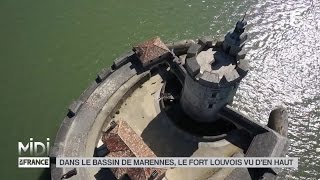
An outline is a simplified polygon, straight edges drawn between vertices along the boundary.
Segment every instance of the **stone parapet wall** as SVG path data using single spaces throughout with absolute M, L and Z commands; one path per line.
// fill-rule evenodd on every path
M 78 100 L 75 101 L 70 105 L 68 114 L 64 119 L 59 129 L 53 146 L 50 152 L 50 157 L 82 157 L 86 155 L 88 134 L 101 110 L 111 97 L 121 86 L 125 84 L 128 86 L 127 82 L 136 75 L 140 78 L 135 78 L 135 81 L 130 81 L 130 88 L 136 85 L 142 79 L 149 74 L 149 70 L 138 74 L 129 59 L 128 61 L 120 66 L 115 66 L 116 70 L 112 70 L 109 68 L 103 69 L 101 73 L 98 74 L 98 78 L 82 93 Z M 51 166 L 51 171 L 52 179 L 61 179 L 59 178 L 70 169 L 67 168 L 56 168 L 53 163 Z M 74 179 L 89 179 L 89 174 L 86 169 L 82 169 Z M 127 91 L 123 91 L 122 98 Z M 119 103 L 114 103 L 112 104 L 116 105 Z M 94 147 L 90 148 L 94 150 Z
M 185 113 L 186 113 L 195 120 L 207 122 L 216 120 L 218 118 L 216 114 L 223 107 L 227 104 L 231 103 L 241 80 L 245 77 L 249 69 L 249 62 L 244 59 L 245 55 L 244 51 L 239 51 L 234 55 L 229 52 L 225 52 L 223 47 L 224 41 L 218 40 L 208 37 L 203 37 L 198 40 L 198 43 L 192 43 L 186 53 L 187 54 L 184 65 L 186 74 L 184 80 L 180 103 Z M 224 70 L 221 66 L 221 70 L 212 69 L 214 65 L 206 65 L 205 60 L 212 58 L 212 63 L 221 62 L 230 62 L 230 66 L 235 68 Z M 197 59 L 201 57 L 201 60 Z
M 222 88 L 213 88 L 204 86 L 196 81 L 188 75 L 186 75 L 184 86 L 181 94 L 181 98 L 180 103 L 182 107 L 187 114 L 194 119 L 202 121 L 214 121 L 217 113 L 221 108 L 233 100 L 233 95 L 235 94 L 237 86 L 228 87 Z
M 187 56 L 185 66 L 186 70 L 192 78 L 199 81 L 199 83 L 205 86 L 212 87 L 217 87 L 230 86 L 241 81 L 241 79 L 245 77 L 250 67 L 248 60 L 244 59 L 246 54 L 244 50 L 238 51 L 234 58 L 232 56 L 229 58 L 233 58 L 236 63 L 236 68 L 232 71 L 226 72 L 226 74 L 222 75 L 218 73 L 210 72 L 206 72 L 200 73 L 200 66 L 196 60 L 196 56 L 204 49 L 212 48 L 214 49 L 218 49 L 218 51 L 222 51 L 222 42 L 208 38 L 202 38 L 198 40 L 198 44 L 192 44 L 187 52 Z M 220 58 L 219 54 L 214 58 Z M 223 58 L 225 57 L 220 57 Z

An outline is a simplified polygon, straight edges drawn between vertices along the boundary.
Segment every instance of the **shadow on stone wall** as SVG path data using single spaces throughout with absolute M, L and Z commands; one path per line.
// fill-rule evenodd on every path
M 141 135 L 144 141 L 155 154 L 160 157 L 168 157 L 183 156 L 188 157 L 192 155 L 198 148 L 198 142 L 188 139 L 182 134 L 175 130 L 175 128 L 172 124 L 164 112 L 159 113 L 148 125 L 144 130 Z

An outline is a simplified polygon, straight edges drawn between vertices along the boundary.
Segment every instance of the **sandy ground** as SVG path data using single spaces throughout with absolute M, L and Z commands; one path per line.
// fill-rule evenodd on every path
M 214 157 L 225 157 L 232 156 L 236 153 L 242 150 L 225 140 L 222 140 L 214 142 L 199 142 L 186 133 L 178 129 L 169 119 L 164 112 L 161 112 L 159 105 L 159 96 L 161 88 L 163 85 L 163 80 L 158 74 L 152 77 L 133 92 L 122 104 L 114 116 L 113 120 L 125 120 L 130 126 L 144 141 L 154 152 L 158 156 L 168 157 L 173 156 L 188 156 L 203 157 L 207 156 Z M 222 179 L 233 170 L 206 168 L 176 168 L 167 170 L 165 178 L 169 180 L 174 179 L 174 180 L 209 179 L 207 178 Z M 99 147 L 102 143 L 100 139 L 98 145 Z

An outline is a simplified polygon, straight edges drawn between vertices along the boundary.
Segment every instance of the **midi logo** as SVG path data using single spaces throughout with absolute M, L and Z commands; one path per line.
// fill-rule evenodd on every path
M 46 138 L 46 142 L 34 141 L 34 138 L 30 138 L 30 141 L 26 143 L 20 142 L 18 142 L 18 152 L 19 156 L 25 156 L 23 157 L 19 157 L 18 160 L 18 167 L 21 168 L 49 168 L 49 163 L 50 165 L 48 154 L 49 156 L 50 142 L 50 138 Z M 38 157 L 41 156 L 43 157 Z
M 22 153 L 22 151 L 27 154 L 29 151 L 29 155 L 32 156 L 38 156 L 49 155 L 50 143 L 50 138 L 47 138 L 47 139 L 46 143 L 40 142 L 34 142 L 33 138 L 30 138 L 30 142 L 24 145 L 22 142 L 18 142 L 18 152 L 20 157 Z

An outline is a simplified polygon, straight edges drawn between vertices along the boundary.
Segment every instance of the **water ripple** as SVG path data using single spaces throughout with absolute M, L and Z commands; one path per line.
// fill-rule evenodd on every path
M 290 125 L 289 132 L 289 137 L 291 140 L 291 144 L 288 155 L 294 157 L 300 157 L 299 170 L 295 171 L 291 170 L 287 170 L 281 175 L 280 179 L 302 179 L 319 178 L 320 160 L 319 144 L 320 110 L 319 106 L 320 102 L 320 85 L 319 81 L 320 77 L 320 39 L 319 33 L 320 17 L 320 3 L 316 1 L 291 0 L 285 1 L 268 0 L 264 1 L 261 0 L 251 8 L 247 18 L 249 23 L 248 31 L 250 35 L 250 38 L 246 48 L 248 52 L 247 58 L 250 60 L 251 70 L 247 77 L 243 80 L 234 103 L 234 106 L 252 118 L 262 123 L 266 124 L 268 119 L 269 113 L 273 108 L 281 104 L 288 108 Z

